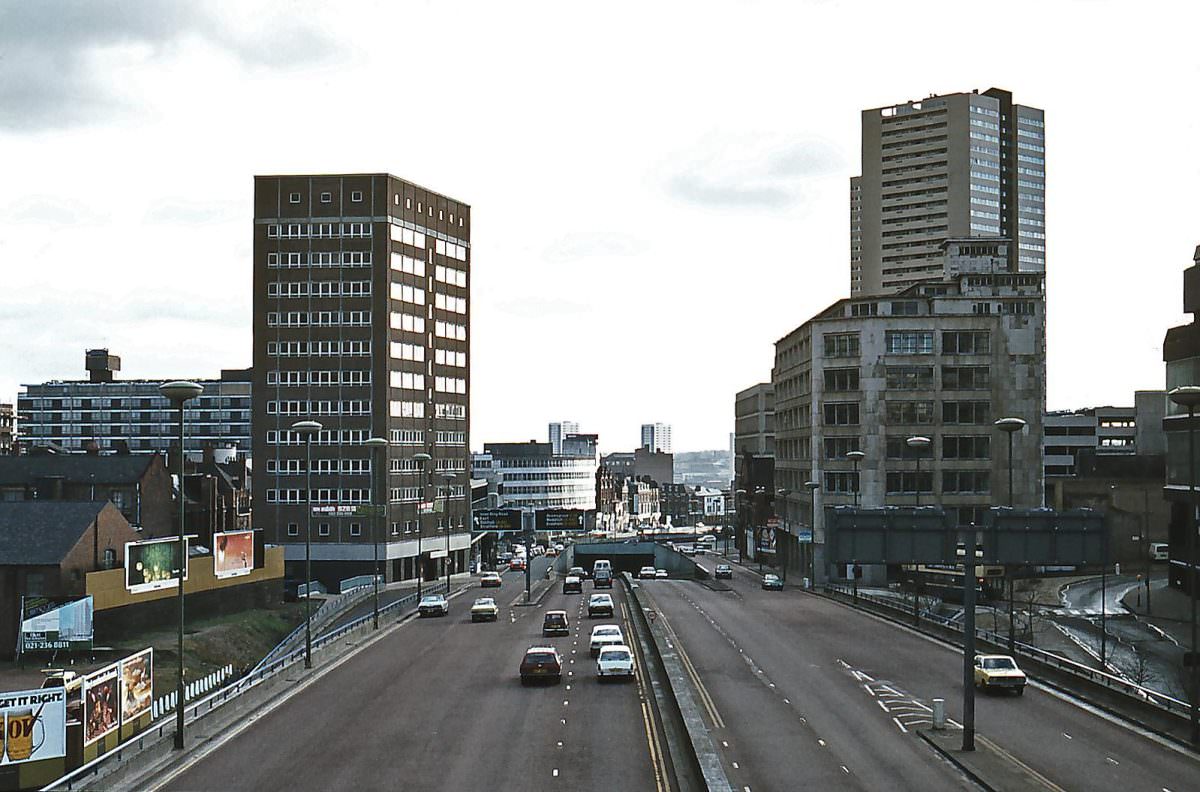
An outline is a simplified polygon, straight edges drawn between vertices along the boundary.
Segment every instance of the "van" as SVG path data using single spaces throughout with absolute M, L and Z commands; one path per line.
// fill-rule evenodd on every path
M 1149 556 L 1152 561 L 1162 561 L 1164 562 L 1169 560 L 1169 544 L 1165 543 L 1150 543 L 1149 548 Z
M 610 570 L 606 568 L 597 568 L 593 574 L 593 585 L 594 589 L 603 588 L 613 588 L 613 579 Z
M 593 575 L 598 571 L 603 570 L 607 572 L 611 575 L 611 561 L 604 559 L 599 559 L 594 562 Z

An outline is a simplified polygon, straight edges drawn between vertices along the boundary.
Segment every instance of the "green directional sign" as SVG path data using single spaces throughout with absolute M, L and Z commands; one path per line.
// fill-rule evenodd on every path
M 370 517 L 377 517 L 384 516 L 385 512 L 385 507 L 376 505 L 361 505 L 354 508 L 353 516 Z

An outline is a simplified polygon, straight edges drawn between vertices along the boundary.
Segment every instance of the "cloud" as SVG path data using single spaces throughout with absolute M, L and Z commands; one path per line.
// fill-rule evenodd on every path
M 546 260 L 555 263 L 563 263 L 591 257 L 624 257 L 638 254 L 646 248 L 642 240 L 629 235 L 601 232 L 576 232 L 567 234 L 557 239 L 545 249 L 543 255 Z
M 20 199 L 9 204 L 3 212 L 7 223 L 62 226 L 67 225 L 94 225 L 106 222 L 110 219 L 109 215 L 78 201 L 57 196 L 35 194 Z
M 524 296 L 519 299 L 507 300 L 496 305 L 497 310 L 503 313 L 524 318 L 541 318 L 551 316 L 565 316 L 592 313 L 593 307 L 589 305 L 564 299 L 551 299 L 532 296 Z
M 234 201 L 194 201 L 176 198 L 166 198 L 159 202 L 148 210 L 143 221 L 148 224 L 170 224 L 203 225 L 238 221 L 244 218 L 245 214 L 242 202 Z
M 199 39 L 248 65 L 274 69 L 321 60 L 331 52 L 333 44 L 323 33 L 293 21 L 299 14 L 290 13 L 266 21 L 258 28 L 220 18 L 212 5 L 196 2 L 161 2 L 157 0 L 0 0 L 0 129 L 27 131 L 62 128 L 88 123 L 126 110 L 114 87 L 103 79 L 112 59 L 137 53 L 151 61 L 163 60 L 187 39 Z
M 673 172 L 665 178 L 666 191 L 679 200 L 701 206 L 719 208 L 782 209 L 804 201 L 808 183 L 840 172 L 844 167 L 844 159 L 839 149 L 827 141 L 811 138 L 798 140 L 774 135 L 727 140 L 712 138 L 704 141 L 687 161 L 674 167 Z

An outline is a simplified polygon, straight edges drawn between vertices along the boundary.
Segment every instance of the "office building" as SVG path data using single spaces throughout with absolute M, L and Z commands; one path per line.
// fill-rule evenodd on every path
M 583 448 L 576 448 L 577 454 L 554 454 L 551 444 L 531 441 L 526 443 L 485 443 L 483 455 L 474 454 L 473 467 L 479 477 L 486 471 L 498 481 L 501 505 L 506 508 L 529 509 L 580 509 L 591 510 L 596 508 L 596 478 L 599 460 L 593 445 L 590 453 Z
M 1164 497 L 1170 504 L 1171 512 L 1169 530 L 1169 582 L 1170 586 L 1190 592 L 1191 570 L 1200 560 L 1188 557 L 1188 533 L 1195 530 L 1194 516 L 1200 501 L 1194 488 L 1200 483 L 1200 471 L 1191 467 L 1194 462 L 1189 461 L 1194 429 L 1189 426 L 1188 409 L 1168 400 L 1163 427 L 1166 439 L 1167 464 Z M 1200 244 L 1195 249 L 1192 265 L 1184 271 L 1183 298 L 1183 311 L 1192 315 L 1190 323 L 1168 329 L 1163 346 L 1167 392 L 1179 387 L 1200 385 L 1200 323 L 1196 320 L 1200 312 Z
M 773 457 L 775 452 L 775 396 L 773 384 L 768 382 L 757 384 L 737 393 L 735 397 L 734 472 L 735 479 L 740 474 L 742 461 L 747 453 L 753 456 Z
M 0 456 L 15 453 L 16 441 L 15 417 L 13 403 L 0 403 Z
M 862 111 L 861 175 L 850 180 L 850 244 L 851 296 L 893 294 L 917 282 L 939 281 L 943 274 L 943 246 L 948 238 L 1008 238 L 1009 272 L 1044 273 L 1046 268 L 1045 202 L 1045 131 L 1043 110 L 1013 103 L 1011 92 L 994 88 L 984 92 L 956 93 Z
M 310 510 L 319 510 L 311 532 L 314 574 L 326 583 L 372 571 L 376 522 L 354 513 L 360 507 L 385 501 L 380 553 L 389 580 L 441 574 L 449 566 L 464 571 L 470 542 L 468 467 L 470 311 L 470 206 L 384 173 L 341 175 L 257 176 L 254 194 L 254 378 L 253 445 L 257 465 L 253 481 L 255 524 L 266 532 L 266 541 L 284 545 L 288 575 L 300 577 L 305 555 L 305 533 Z M 323 424 L 311 441 L 312 467 L 306 470 L 306 437 L 290 427 L 307 419 Z M 388 439 L 381 472 L 366 440 L 373 437 Z M 428 454 L 432 459 L 424 465 L 415 455 Z
M 672 449 L 671 428 L 670 424 L 655 423 L 651 424 L 642 424 L 641 429 L 641 436 L 640 447 L 656 452 L 671 453 Z
M 151 379 L 119 380 L 114 375 L 120 368 L 120 358 L 105 349 L 92 349 L 85 352 L 88 380 L 56 380 L 38 384 L 25 384 L 18 398 L 23 447 L 56 446 L 69 452 L 95 448 L 102 452 L 163 453 L 178 442 L 178 409 L 159 393 L 159 386 L 168 381 L 188 378 L 176 376 Z M 223 369 L 219 378 L 189 378 L 205 389 L 201 395 L 188 404 L 185 448 L 191 458 L 199 459 L 204 448 L 232 448 L 244 456 L 251 451 L 251 375 L 249 369 Z
M 548 423 L 548 437 L 553 449 L 553 453 L 557 454 L 562 453 L 562 441 L 563 437 L 569 434 L 579 434 L 579 426 L 578 422 L 570 421 L 562 421 Z
M 1135 407 L 1114 407 L 1110 406 L 1048 412 L 1044 417 L 1044 461 L 1046 478 L 1077 475 L 1078 456 L 1082 450 L 1089 449 L 1099 455 L 1151 455 L 1164 453 L 1165 443 L 1161 425 L 1165 410 L 1166 396 L 1165 391 L 1138 391 L 1135 395 Z

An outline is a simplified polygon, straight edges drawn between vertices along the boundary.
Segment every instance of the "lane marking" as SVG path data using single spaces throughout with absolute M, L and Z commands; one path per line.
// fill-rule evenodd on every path
M 643 660 L 640 641 L 630 641 L 635 667 L 635 680 L 637 685 L 644 730 L 655 779 L 655 792 L 670 792 L 669 783 L 667 779 L 666 759 L 660 743 L 660 736 L 647 688 L 649 681 Z M 632 625 L 632 617 L 626 601 L 622 599 L 621 606 L 627 625 Z
M 559 771 L 557 768 L 553 769 L 553 777 L 558 777 L 559 773 Z
M 899 729 L 904 733 L 908 733 L 908 729 L 900 722 L 900 720 L 893 716 L 893 720 Z
M 733 769 L 740 769 L 739 767 L 739 763 L 735 761 L 736 762 L 732 762 L 732 765 Z

